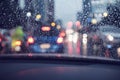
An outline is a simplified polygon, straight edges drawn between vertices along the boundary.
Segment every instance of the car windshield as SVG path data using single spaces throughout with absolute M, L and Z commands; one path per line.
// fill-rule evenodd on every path
M 33 54 L 38 55 L 45 54 L 47 55 L 52 54 L 67 55 L 68 57 L 72 55 L 74 56 L 81 57 L 81 56 L 86 57 L 112 59 L 119 60 L 120 58 L 120 26 L 120 0 L 0 0 L 0 55 L 10 55 L 15 54 L 17 55 L 22 54 L 26 55 L 27 54 Z M 114 36 L 110 35 L 105 35 L 99 34 L 96 32 L 100 30 L 99 27 L 101 26 L 110 27 L 108 28 L 103 28 L 103 32 L 118 33 Z

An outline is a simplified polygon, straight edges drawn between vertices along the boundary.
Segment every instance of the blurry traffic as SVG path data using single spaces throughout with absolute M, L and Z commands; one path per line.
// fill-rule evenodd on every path
M 81 1 L 83 5 L 83 6 L 79 3 L 81 5 L 82 9 L 80 7 L 81 10 L 75 12 L 75 14 L 74 14 L 76 18 L 70 20 L 66 20 L 73 17 L 71 16 L 70 15 L 67 19 L 64 11 L 62 14 L 66 17 L 64 18 L 60 17 L 57 13 L 55 9 L 57 9 L 55 5 L 59 3 L 59 0 L 58 2 L 54 0 L 42 0 L 23 0 L 13 1 L 15 0 L 8 1 L 4 0 L 6 1 L 1 1 L 0 8 L 2 8 L 0 14 L 2 19 L 1 18 L 0 26 L 1 24 L 0 31 L 0 54 L 26 54 L 30 53 L 37 54 L 51 53 L 56 54 L 66 54 L 70 55 L 87 56 L 104 57 L 118 59 L 120 58 L 120 26 L 119 22 L 120 14 L 119 16 L 120 8 L 119 10 L 120 5 L 118 0 L 110 0 L 106 1 L 102 0 L 85 0 Z M 72 2 L 76 2 L 79 0 L 76 0 Z M 96 3 L 97 5 L 99 7 L 96 7 Z M 10 19 L 5 19 L 8 18 Z

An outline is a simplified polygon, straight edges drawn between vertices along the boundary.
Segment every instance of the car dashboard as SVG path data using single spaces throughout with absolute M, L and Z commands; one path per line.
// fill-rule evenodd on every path
M 69 58 L 61 56 L 61 55 L 49 57 L 50 56 L 39 56 L 39 58 L 36 56 L 33 57 L 32 53 L 30 56 L 30 53 L 27 57 L 25 56 L 20 57 L 16 56 L 12 57 L 4 56 L 5 57 L 0 57 L 0 80 L 119 80 L 120 78 L 119 76 L 120 72 L 120 63 L 115 61 L 102 60 L 94 59 L 91 60 L 90 58 L 86 59 L 82 57 L 83 58 L 74 58 L 76 57 Z

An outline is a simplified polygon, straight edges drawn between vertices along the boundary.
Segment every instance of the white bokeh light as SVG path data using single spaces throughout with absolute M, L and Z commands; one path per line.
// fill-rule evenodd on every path
M 27 12 L 26 16 L 29 17 L 31 17 L 31 12 Z

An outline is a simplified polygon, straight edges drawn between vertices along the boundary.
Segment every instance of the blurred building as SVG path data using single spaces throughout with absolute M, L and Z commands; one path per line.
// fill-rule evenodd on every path
M 26 28 L 27 26 L 27 29 L 32 27 L 36 28 L 35 27 L 39 26 L 43 23 L 44 24 L 50 23 L 50 22 L 54 21 L 54 0 L 18 0 L 18 6 L 19 4 L 18 9 L 19 14 L 18 17 L 20 19 L 20 23 L 21 21 L 23 26 L 24 25 Z M 37 21 L 37 25 L 36 23 Z
M 91 12 L 91 8 L 92 10 L 91 5 L 91 0 L 83 0 L 83 12 L 77 12 L 77 20 L 79 20 L 83 26 L 87 26 L 88 24 L 88 18 Z
M 1 0 L 0 3 L 0 28 L 10 29 L 14 27 L 18 24 L 19 24 L 19 21 L 16 14 L 17 13 L 16 10 L 17 2 L 15 1 L 9 0 L 11 1 L 7 0 Z
M 91 20 L 95 21 L 93 23 L 95 22 L 95 24 L 101 21 L 103 17 L 104 17 L 108 16 L 109 12 L 108 14 L 107 9 L 108 5 L 113 4 L 115 4 L 117 0 L 83 0 L 83 12 L 78 12 L 77 15 L 77 20 L 79 20 L 83 26 L 89 26 L 89 24 L 93 21 Z
M 35 15 L 40 14 L 41 15 L 41 19 L 40 19 L 43 23 L 50 22 L 54 21 L 54 0 L 32 0 L 32 2 L 34 6 L 34 12 L 35 10 L 34 16 L 37 16 Z
M 108 14 L 107 8 L 109 5 L 114 4 L 115 4 L 117 0 L 91 0 L 92 12 L 91 14 L 93 18 L 94 18 L 98 21 L 96 22 L 100 22 L 101 21 L 103 17 L 107 17 L 109 13 Z
M 48 0 L 47 3 L 48 3 L 46 9 L 48 10 L 47 14 L 48 20 L 49 22 L 53 22 L 55 17 L 55 13 L 53 12 L 55 12 L 54 8 L 55 10 L 54 6 L 55 2 L 54 4 L 54 0 Z M 45 1 L 46 3 L 46 0 Z

